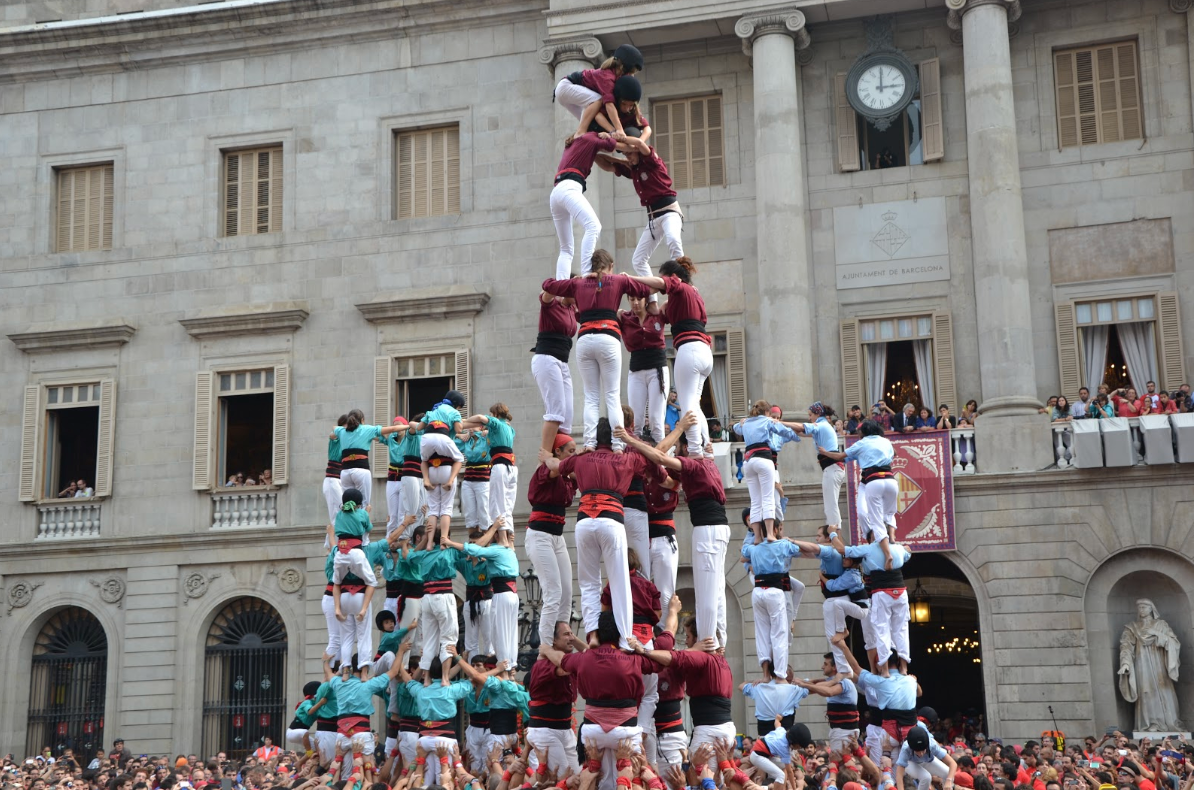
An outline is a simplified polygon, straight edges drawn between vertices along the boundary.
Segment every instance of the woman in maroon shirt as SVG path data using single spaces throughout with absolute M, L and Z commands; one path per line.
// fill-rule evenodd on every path
M 593 271 L 579 278 L 546 280 L 541 289 L 549 294 L 574 298 L 579 312 L 578 364 L 584 388 L 584 445 L 590 450 L 596 447 L 596 427 L 602 401 L 611 425 L 618 428 L 623 424 L 620 388 L 622 347 L 622 335 L 617 313 L 623 295 L 647 297 L 651 290 L 627 274 L 612 275 L 613 257 L 603 249 L 593 253 Z M 613 446 L 615 450 L 623 449 L 620 441 Z
M 557 621 L 570 619 L 573 582 L 572 562 L 562 533 L 565 525 L 566 508 L 572 504 L 576 490 L 575 480 L 560 475 L 545 464 L 540 464 L 531 478 L 528 487 L 528 498 L 532 508 L 524 541 L 524 550 L 540 581 L 542 606 L 539 629 L 540 643 L 545 644 L 551 642 Z M 576 454 L 576 445 L 568 434 L 558 433 L 551 449 L 553 459 L 561 461 Z
M 577 315 L 575 300 L 543 292 L 540 296 L 538 331 L 532 359 L 531 370 L 538 386 L 545 406 L 544 421 L 541 438 L 541 447 L 551 452 L 557 433 L 571 434 L 573 418 L 573 389 L 570 375 L 569 358 L 574 336 L 577 330 Z
M 669 298 L 664 310 L 664 315 L 671 326 L 675 357 L 674 366 L 675 384 L 678 396 L 677 404 L 681 413 L 692 412 L 698 420 L 687 432 L 690 457 L 700 458 L 709 439 L 708 425 L 701 408 L 700 401 L 705 382 L 712 371 L 713 363 L 710 337 L 705 331 L 707 316 L 703 300 L 691 281 L 696 267 L 688 257 L 682 255 L 679 259 L 666 261 L 660 268 L 660 277 L 631 276 L 633 279 L 658 291 L 667 293 Z
M 620 312 L 618 316 L 626 349 L 630 352 L 629 372 L 627 382 L 628 405 L 634 413 L 637 424 L 649 426 L 652 439 L 656 444 L 663 441 L 667 398 L 670 387 L 670 379 L 666 356 L 664 333 L 666 318 L 658 313 L 648 313 L 646 299 L 633 296 L 629 299 L 631 310 Z
M 581 245 L 581 259 L 582 273 L 590 272 L 590 260 L 601 232 L 601 224 L 596 213 L 583 194 L 597 153 L 601 151 L 612 152 L 618 147 L 617 141 L 605 133 L 588 133 L 568 138 L 549 198 L 549 205 L 559 242 L 559 253 L 556 266 L 556 279 L 566 279 L 571 272 L 574 247 L 573 222 L 578 220 L 585 229 Z

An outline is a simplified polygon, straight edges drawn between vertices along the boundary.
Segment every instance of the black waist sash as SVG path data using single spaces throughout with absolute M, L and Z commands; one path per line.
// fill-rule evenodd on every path
M 790 576 L 786 573 L 777 573 L 773 574 L 756 574 L 754 586 L 757 588 L 778 588 L 788 592 L 791 588 L 791 581 Z
M 894 721 L 900 726 L 916 726 L 917 720 L 916 709 L 889 709 L 880 710 L 882 721 Z
M 723 525 L 728 524 L 724 503 L 718 502 L 714 499 L 708 498 L 689 499 L 688 503 L 692 525 L 696 527 L 700 526 Z
M 891 465 L 882 465 L 863 468 L 861 475 L 861 482 L 866 483 L 872 480 L 892 478 Z
M 561 730 L 571 730 L 573 722 L 573 709 L 571 703 L 559 703 L 537 702 L 532 700 L 530 704 L 530 717 L 528 727 L 534 727 Z
M 536 344 L 532 351 L 536 354 L 551 356 L 565 363 L 569 362 L 570 351 L 572 347 L 572 338 L 561 333 L 547 332 L 539 332 L 536 339 Z
M 629 370 L 633 372 L 657 369 L 667 365 L 666 348 L 645 348 L 636 350 L 630 352 Z
M 369 452 L 363 449 L 347 448 L 343 448 L 341 452 L 341 463 L 342 469 L 369 469 Z
M 859 714 L 857 706 L 844 703 L 827 702 L 827 719 L 831 726 L 840 729 L 854 729 L 858 727 L 859 721 Z
M 709 725 L 719 725 L 732 721 L 731 710 L 731 700 L 727 698 L 718 696 L 690 697 L 690 710 L 694 726 Z
M 528 529 L 542 532 L 556 536 L 561 536 L 566 520 L 566 506 L 562 505 L 532 504 L 532 510 L 527 524 Z
M 880 570 L 872 571 L 865 580 L 867 591 L 905 588 L 906 584 L 902 573 L 902 569 L 894 569 L 892 570 Z
M 682 699 L 673 700 L 658 700 L 654 716 L 657 734 L 684 731 L 681 707 Z
M 491 735 L 506 735 L 518 733 L 518 711 L 515 709 L 491 709 L 490 714 L 489 727 Z

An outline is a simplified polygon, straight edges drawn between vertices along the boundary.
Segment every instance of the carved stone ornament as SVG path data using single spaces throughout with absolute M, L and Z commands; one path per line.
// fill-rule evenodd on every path
M 41 582 L 18 581 L 13 583 L 8 587 L 7 594 L 7 600 L 9 605 L 7 614 L 11 614 L 13 609 L 25 607 L 31 602 L 34 592 L 38 587 L 42 586 Z
M 736 35 L 743 40 L 743 51 L 746 56 L 752 56 L 754 40 L 764 35 L 775 34 L 790 35 L 794 40 L 797 51 L 804 50 L 811 45 L 811 37 L 806 28 L 804 15 L 800 10 L 794 9 L 781 9 L 761 14 L 745 16 L 737 21 L 734 28 Z
M 294 566 L 286 566 L 280 569 L 277 569 L 271 566 L 268 572 L 277 576 L 279 588 L 284 592 L 289 594 L 293 594 L 301 591 L 304 585 L 304 576 L 301 570 Z
M 1194 0 L 1169 0 L 1170 9 L 1174 12 L 1179 13 L 1185 13 L 1190 11 L 1194 6 Z
M 538 59 L 543 64 L 554 74 L 555 67 L 561 62 L 572 61 L 582 61 L 597 66 L 603 60 L 604 49 L 600 41 L 592 36 L 578 39 L 559 41 L 545 41 L 538 51 Z
M 100 597 L 105 602 L 111 604 L 116 604 L 118 608 L 122 608 L 122 600 L 126 591 L 126 586 L 124 581 L 120 578 L 116 576 L 109 576 L 101 580 L 90 579 L 89 581 L 92 586 L 98 588 Z
M 197 599 L 203 596 L 207 591 L 211 582 L 220 576 L 220 573 L 206 574 L 197 571 L 189 573 L 184 579 L 183 584 L 184 599 L 183 604 L 187 605 L 191 599 Z
M 946 0 L 946 5 L 948 9 L 947 24 L 950 29 L 960 31 L 962 27 L 962 17 L 969 11 L 982 5 L 1001 5 L 1007 10 L 1007 18 L 1009 25 L 1016 22 L 1020 17 L 1022 12 L 1020 0 Z

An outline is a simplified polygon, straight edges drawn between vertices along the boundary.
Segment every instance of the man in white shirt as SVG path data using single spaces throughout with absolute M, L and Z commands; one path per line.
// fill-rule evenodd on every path
M 1082 386 L 1079 391 L 1079 399 L 1070 405 L 1071 416 L 1075 419 L 1082 419 L 1087 417 L 1090 400 L 1090 394 L 1088 388 Z

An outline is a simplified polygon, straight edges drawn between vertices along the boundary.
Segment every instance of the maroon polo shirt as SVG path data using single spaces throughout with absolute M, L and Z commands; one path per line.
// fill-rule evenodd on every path
M 659 481 L 649 482 L 646 486 L 646 495 L 648 503 L 648 512 L 651 516 L 670 514 L 674 512 L 679 502 L 679 489 L 669 489 L 662 486 L 662 476 Z
M 629 574 L 632 608 L 634 617 L 645 618 L 649 622 L 654 622 L 656 618 L 656 612 L 661 610 L 661 598 L 658 588 L 649 580 L 640 575 L 637 571 L 631 570 Z M 600 600 L 603 607 L 612 607 L 612 595 L 607 582 L 602 592 Z
M 562 280 L 548 279 L 542 285 L 543 290 L 554 295 L 573 297 L 576 301 L 576 307 L 580 313 L 597 310 L 603 310 L 615 314 L 625 294 L 641 297 L 649 296 L 651 292 L 650 288 L 624 274 L 616 274 L 597 277 L 586 276 Z
M 565 147 L 558 169 L 556 174 L 569 170 L 578 171 L 586 180 L 590 174 L 597 153 L 601 151 L 611 152 L 615 150 L 617 143 L 613 138 L 600 138 L 597 133 L 589 132 L 575 138 L 571 144 Z
M 629 489 L 632 478 L 637 475 L 645 478 L 654 478 L 656 466 L 639 453 L 614 454 L 609 448 L 600 447 L 595 451 L 581 455 L 574 455 L 561 462 L 558 473 L 563 477 L 574 473 L 578 489 L 583 493 L 596 490 L 613 492 L 624 498 Z
M 674 325 L 680 321 L 692 319 L 707 323 L 707 316 L 705 306 L 702 298 L 697 290 L 692 286 L 683 282 L 677 277 L 673 275 L 662 277 L 668 297 L 664 313 L 668 323 Z
M 689 697 L 702 697 L 706 696 L 732 698 L 734 685 L 731 671 L 724 657 L 717 654 L 693 650 L 672 651 L 673 660 L 671 666 L 684 679 Z
M 587 701 L 598 700 L 633 700 L 636 705 L 640 703 L 644 693 L 643 674 L 654 674 L 659 668 L 657 664 L 644 656 L 623 652 L 612 646 L 603 645 L 583 652 L 565 655 L 561 663 L 563 669 L 576 677 L 578 691 Z
M 553 299 L 550 304 L 540 301 L 540 310 L 538 328 L 539 333 L 554 333 L 571 337 L 576 334 L 577 328 L 576 307 L 572 304 L 564 304 L 558 299 Z
M 724 505 L 726 499 L 719 471 L 713 459 L 695 459 L 683 456 L 678 456 L 681 465 L 680 478 L 683 490 L 687 501 L 703 499 L 711 499 Z
M 640 322 L 636 314 L 632 311 L 621 311 L 618 316 L 626 349 L 631 352 L 644 349 L 665 349 L 664 328 L 666 321 L 663 315 L 647 315 L 645 322 Z
M 532 506 L 545 505 L 570 506 L 573 500 L 576 490 L 576 482 L 562 474 L 554 478 L 550 477 L 550 469 L 545 465 L 540 465 L 533 474 L 528 485 L 528 500 Z
M 676 196 L 666 165 L 652 147 L 648 155 L 641 155 L 637 165 L 619 162 L 614 163 L 614 174 L 631 180 L 642 206 L 649 207 L 664 198 Z
M 617 76 L 612 69 L 592 69 L 582 71 L 582 82 L 584 86 L 597 93 L 601 94 L 601 100 L 603 104 L 611 104 L 615 102 L 613 91 Z
M 573 704 L 577 698 L 576 679 L 570 674 L 562 676 L 556 672 L 556 667 L 549 659 L 539 658 L 532 667 L 527 687 L 532 707 L 536 704 Z
M 686 695 L 685 679 L 682 673 L 674 665 L 658 669 L 658 685 L 660 702 L 664 702 L 684 699 Z M 668 632 L 664 632 L 655 637 L 654 646 L 656 650 L 673 650 L 676 644 L 675 636 Z

